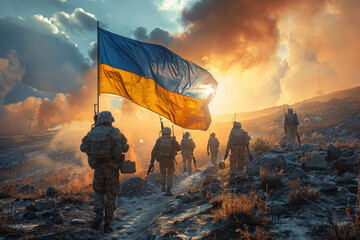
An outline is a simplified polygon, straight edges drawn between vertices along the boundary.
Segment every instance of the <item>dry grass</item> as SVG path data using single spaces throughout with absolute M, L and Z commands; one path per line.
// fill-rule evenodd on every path
M 255 151 L 269 152 L 270 151 L 271 141 L 269 138 L 261 137 L 257 137 L 259 138 L 255 138 L 250 141 L 250 147 Z
M 213 211 L 215 219 L 215 221 L 225 220 L 237 225 L 238 226 L 250 225 L 255 226 L 266 226 L 271 220 L 265 217 L 268 214 L 267 207 L 264 203 L 255 192 L 249 192 L 251 193 L 237 195 L 233 193 L 224 193 L 213 200 L 210 201 L 216 209 Z
M 314 189 L 311 189 L 310 186 L 300 187 L 301 180 L 300 178 L 296 178 L 298 179 L 290 180 L 288 182 L 292 188 L 289 192 L 289 200 L 288 200 L 290 204 L 296 204 L 301 203 L 307 200 L 313 201 L 319 198 L 319 192 Z
M 268 187 L 273 188 L 281 186 L 282 184 L 281 178 L 282 178 L 283 169 L 279 171 L 276 169 L 270 170 L 266 168 L 260 167 L 260 182 L 263 187 Z
M 236 232 L 239 232 L 242 236 L 238 239 L 251 240 L 266 240 L 275 239 L 275 235 L 273 231 L 266 232 L 265 233 L 263 227 L 257 226 L 256 227 L 256 235 L 252 234 L 248 229 L 246 225 L 244 227 L 244 230 L 240 229 L 237 229 Z
M 360 148 L 360 140 L 356 139 L 339 139 L 334 143 L 334 147 L 335 146 L 339 148 Z

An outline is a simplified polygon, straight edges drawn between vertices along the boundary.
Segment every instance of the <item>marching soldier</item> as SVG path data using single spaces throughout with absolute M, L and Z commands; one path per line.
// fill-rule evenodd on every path
M 207 148 L 207 152 L 209 156 L 211 153 L 211 164 L 214 166 L 216 166 L 217 157 L 218 153 L 219 145 L 220 144 L 218 140 L 215 136 L 215 133 L 211 133 L 210 137 L 208 141 Z

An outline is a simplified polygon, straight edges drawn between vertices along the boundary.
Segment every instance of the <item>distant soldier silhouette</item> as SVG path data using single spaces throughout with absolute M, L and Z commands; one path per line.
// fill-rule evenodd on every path
M 151 163 L 149 168 L 153 167 L 155 160 L 159 162 L 160 168 L 161 178 L 162 192 L 166 192 L 166 196 L 173 196 L 171 190 L 173 182 L 173 177 L 175 170 L 175 158 L 177 151 L 181 150 L 180 146 L 175 137 L 171 137 L 171 132 L 170 128 L 166 127 L 162 129 L 162 136 L 156 140 L 156 142 L 151 154 Z
M 180 145 L 181 149 L 181 153 L 183 160 L 183 172 L 187 171 L 190 173 L 192 172 L 192 168 L 193 154 L 194 150 L 196 147 L 195 143 L 194 143 L 193 139 L 190 138 L 190 136 L 189 132 L 185 132 L 185 133 L 182 140 Z
M 299 124 L 298 118 L 296 113 L 293 113 L 293 109 L 289 107 L 287 115 L 286 113 L 285 115 L 284 122 L 284 129 L 286 133 L 288 141 L 292 143 L 295 143 L 296 138 L 297 134 L 297 127 Z M 300 144 L 300 139 L 298 136 L 298 138 Z
M 243 169 L 244 159 L 245 159 L 246 147 L 248 147 L 250 138 L 248 135 L 248 133 L 241 128 L 241 123 L 235 121 L 232 129 L 229 136 L 226 150 L 224 158 L 224 161 L 228 156 L 230 151 L 231 155 L 230 156 L 230 169 L 231 173 L 234 173 L 242 170 Z
M 210 137 L 208 141 L 207 148 L 207 154 L 210 155 L 211 153 L 211 164 L 214 166 L 216 166 L 216 163 L 218 154 L 219 144 L 220 144 L 218 140 L 215 136 L 215 133 L 211 133 Z
M 110 111 L 104 111 L 99 114 L 95 125 L 91 131 L 82 139 L 80 150 L 88 155 L 88 161 L 90 166 L 94 171 L 93 187 L 95 194 L 94 210 L 96 214 L 91 226 L 94 229 L 98 230 L 104 218 L 104 209 L 105 211 L 105 217 L 104 232 L 109 233 L 113 231 L 111 224 L 116 208 L 117 197 L 120 191 L 119 172 L 120 162 L 124 161 L 125 157 L 123 153 L 127 152 L 129 148 L 126 137 L 116 128 L 112 127 L 112 123 L 114 119 Z

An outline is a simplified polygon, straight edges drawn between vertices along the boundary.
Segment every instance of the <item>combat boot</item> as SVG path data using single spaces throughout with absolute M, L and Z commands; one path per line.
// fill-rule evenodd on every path
M 98 209 L 96 212 L 96 216 L 93 221 L 91 225 L 91 228 L 97 230 L 99 230 L 100 225 L 102 222 L 104 217 L 103 214 L 103 209 Z
M 162 190 L 160 191 L 165 192 L 166 191 L 165 186 L 166 185 L 162 185 Z
M 170 188 L 168 188 L 166 192 L 165 196 L 174 196 L 174 194 L 172 193 Z
M 112 219 L 113 218 L 106 218 L 105 220 L 104 229 L 104 233 L 109 233 L 113 232 L 113 229 L 111 225 Z

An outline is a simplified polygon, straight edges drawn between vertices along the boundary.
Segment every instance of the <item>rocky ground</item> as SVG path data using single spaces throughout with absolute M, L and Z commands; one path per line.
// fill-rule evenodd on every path
M 228 168 L 220 171 L 215 167 L 206 167 L 191 174 L 187 173 L 175 175 L 174 197 L 166 197 L 160 192 L 159 173 L 151 174 L 147 183 L 139 177 L 126 178 L 122 183 L 114 225 L 115 231 L 110 234 L 104 234 L 100 231 L 95 231 L 89 228 L 94 214 L 91 210 L 94 195 L 89 194 L 87 199 L 82 198 L 83 194 L 63 194 L 57 188 L 49 187 L 47 191 L 36 197 L 22 197 L 12 198 L 10 189 L 0 189 L 0 207 L 1 221 L 0 236 L 5 239 L 179 239 L 263 239 L 347 239 L 355 239 L 359 226 L 355 220 L 359 217 L 358 208 L 358 163 L 360 147 L 353 142 L 352 146 L 343 146 L 339 148 L 331 144 L 309 144 L 301 146 L 288 144 L 282 147 L 271 147 L 268 152 L 260 151 L 253 151 L 254 160 L 241 172 L 230 174 Z M 38 190 L 30 185 L 14 186 L 19 193 L 27 194 Z

